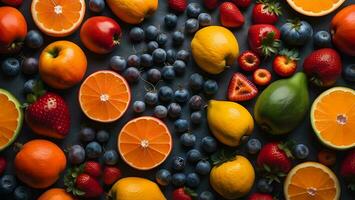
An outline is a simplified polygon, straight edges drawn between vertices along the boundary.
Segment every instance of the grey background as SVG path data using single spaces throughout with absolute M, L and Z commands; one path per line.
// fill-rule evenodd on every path
M 91 121 L 84 116 L 79 106 L 77 98 L 78 91 L 80 84 L 79 84 L 67 90 L 55 91 L 63 96 L 69 104 L 71 115 L 71 129 L 70 134 L 65 140 L 54 140 L 49 138 L 45 138 L 53 141 L 65 149 L 74 144 L 79 143 L 78 138 L 78 132 L 83 125 L 87 125 L 96 129 L 106 129 L 111 132 L 111 137 L 106 149 L 116 149 L 116 143 L 117 135 L 123 125 L 132 118 L 136 116 L 130 107 L 125 115 L 121 119 L 116 122 L 108 124 L 102 124 Z M 145 44 L 133 45 L 129 42 L 127 33 L 132 26 L 124 23 L 112 14 L 107 6 L 102 15 L 110 16 L 117 20 L 124 32 L 121 44 L 115 51 L 110 54 L 104 55 L 97 55 L 86 50 L 80 41 L 78 31 L 68 37 L 62 38 L 57 38 L 45 37 L 45 44 L 43 48 L 54 40 L 70 40 L 80 45 L 86 53 L 88 60 L 88 68 L 86 76 L 98 70 L 109 69 L 108 65 L 110 57 L 114 55 L 127 56 L 135 53 L 139 54 L 145 50 Z M 284 140 L 289 139 L 307 144 L 310 148 L 311 154 L 307 160 L 316 160 L 317 151 L 323 147 L 315 137 L 310 122 L 308 114 L 301 125 L 290 134 L 286 136 L 277 138 L 272 138 L 262 132 L 256 127 L 252 137 L 258 138 L 262 140 L 263 144 L 273 140 Z M 191 73 L 196 72 L 202 73 L 207 78 L 211 78 L 217 80 L 220 88 L 217 95 L 212 98 L 221 100 L 225 99 L 227 85 L 233 73 L 239 70 L 236 65 L 217 76 L 211 76 L 203 72 L 191 61 L 188 66 L 187 73 L 182 77 L 177 78 L 171 83 L 160 83 L 158 87 L 166 84 L 172 86 L 175 90 L 180 85 L 186 86 L 186 81 Z M 287 5 L 286 1 L 281 1 L 283 16 L 278 24 L 278 28 L 288 18 L 293 18 L 298 17 L 311 23 L 315 32 L 319 30 L 328 30 L 330 22 L 336 11 L 329 15 L 324 17 L 314 18 L 302 16 L 294 11 Z M 0 75 L 0 88 L 4 88 L 10 91 L 22 102 L 24 102 L 23 87 L 24 82 L 32 77 L 27 77 L 22 74 L 18 76 L 10 79 Z M 151 17 L 143 22 L 140 26 L 145 27 L 151 24 L 158 26 L 164 32 L 170 33 L 162 24 L 164 15 L 169 12 L 167 6 L 167 0 L 159 0 L 159 10 Z M 252 6 L 243 12 L 246 18 L 246 22 L 242 28 L 232 30 L 238 39 L 241 52 L 248 49 L 247 40 L 247 33 L 250 21 Z M 162 167 L 170 168 L 171 164 L 170 159 L 175 155 L 180 155 L 184 156 L 187 150 L 182 147 L 179 142 L 179 135 L 172 130 L 172 120 L 168 119 L 165 121 L 169 126 L 174 139 L 174 146 L 173 151 L 167 160 L 163 163 Z M 140 171 L 132 169 L 120 159 L 119 164 L 121 168 L 124 176 L 136 176 L 145 177 L 153 180 L 157 169 L 148 171 Z M 136 100 L 142 100 L 145 93 L 144 82 L 140 81 L 139 83 L 131 86 L 132 94 L 132 102 Z M 30 12 L 30 5 L 31 1 L 25 0 L 20 9 L 25 16 L 28 24 L 29 29 L 37 29 L 32 19 Z M 42 137 L 32 133 L 24 122 L 22 131 L 16 142 L 24 143 L 32 139 Z M 192 127 L 191 131 L 195 134 L 199 139 L 210 134 L 205 120 L 200 127 Z M 15 153 L 11 146 L 0 154 L 7 157 L 9 164 L 6 173 L 15 173 L 12 169 L 12 163 Z M 313 50 L 312 40 L 308 44 L 300 49 L 302 59 L 298 63 L 298 70 L 302 70 L 303 58 Z M 347 200 L 354 199 L 355 195 L 347 190 L 343 179 L 339 177 L 342 188 L 341 200 Z M 212 190 L 209 185 L 208 177 L 201 177 L 202 182 L 197 191 Z M 324 90 L 313 86 L 309 86 L 310 95 L 312 100 Z M 38 57 L 40 50 L 36 51 L 25 49 L 22 56 L 33 56 Z M 282 190 L 282 185 L 275 185 L 275 194 L 279 199 L 283 199 Z M 176 28 L 183 31 L 183 25 L 186 19 L 186 13 L 179 16 L 179 26 Z M 171 194 L 174 187 L 170 186 L 162 189 L 168 199 L 172 199 Z M 342 55 L 344 66 L 355 62 L 354 58 L 352 58 Z M 337 85 L 355 88 L 354 84 L 344 82 L 342 79 L 338 79 Z M 255 100 L 242 104 L 252 113 Z M 189 46 L 192 35 L 187 35 L 183 49 L 189 50 Z M 219 24 L 218 10 L 212 11 L 214 24 Z M 190 111 L 185 106 L 182 118 L 189 119 Z M 33 199 L 45 190 L 32 190 L 33 195 Z M 270 69 L 270 60 L 264 60 L 261 65 Z M 94 15 L 87 7 L 85 19 Z M 245 154 L 244 147 L 242 144 L 237 150 L 242 154 Z M 53 187 L 61 187 L 63 183 L 61 178 Z M 344 152 L 338 152 L 338 162 L 342 160 Z M 348 0 L 342 7 L 350 4 L 354 4 L 355 0 Z M 149 108 L 143 115 L 151 115 L 153 109 Z M 189 165 L 185 172 L 193 172 L 193 166 Z M 339 168 L 338 164 L 331 169 L 338 174 Z M 254 164 L 255 156 L 246 155 Z M 189 0 L 189 2 L 202 2 L 202 0 Z M 12 195 L 0 199 L 12 199 Z M 278 79 L 277 75 L 273 74 L 273 80 Z M 220 196 L 215 199 L 222 199 Z

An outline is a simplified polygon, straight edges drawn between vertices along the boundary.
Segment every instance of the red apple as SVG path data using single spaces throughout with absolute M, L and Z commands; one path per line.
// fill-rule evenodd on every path
M 120 41 L 122 34 L 120 26 L 116 21 L 111 18 L 103 16 L 95 16 L 97 17 L 92 17 L 85 21 L 81 28 L 80 33 L 80 37 L 85 47 L 94 52 L 100 54 L 105 54 L 111 52 L 116 46 L 120 44 Z

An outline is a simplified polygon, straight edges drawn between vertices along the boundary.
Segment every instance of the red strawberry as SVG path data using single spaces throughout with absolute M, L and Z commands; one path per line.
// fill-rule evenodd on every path
M 355 191 L 355 149 L 353 150 L 349 152 L 348 153 L 344 159 L 341 164 L 340 173 L 340 175 L 350 182 L 349 187 L 352 191 Z
M 117 181 L 117 180 L 121 178 L 121 172 L 119 168 L 111 166 L 106 166 L 104 170 L 103 176 L 103 180 L 105 185 L 111 185 Z
M 197 196 L 197 194 L 195 192 L 188 188 L 178 188 L 173 191 L 173 200 L 192 200 L 192 198 Z
M 277 53 L 278 49 L 280 46 L 280 32 L 275 26 L 267 24 L 257 24 L 259 25 L 254 25 L 250 26 L 248 33 L 248 42 L 251 49 L 253 51 L 257 53 L 262 56 L 269 56 L 273 54 Z
M 273 196 L 269 194 L 257 193 L 253 193 L 253 194 L 249 196 L 248 200 L 273 200 Z
M 260 86 L 264 86 L 268 85 L 271 81 L 272 77 L 271 73 L 266 69 L 259 68 L 261 69 L 257 69 L 253 74 L 253 80 L 255 84 Z
M 5 157 L 1 156 L 0 157 L 0 176 L 3 174 L 6 169 L 7 163 Z
M 97 178 L 101 175 L 102 171 L 101 166 L 98 162 L 92 161 L 88 161 L 84 163 L 84 165 L 83 172 L 90 175 L 91 176 Z
M 219 9 L 220 9 L 220 16 L 221 24 L 226 27 L 231 28 L 235 28 L 239 27 L 243 25 L 245 21 L 244 17 L 240 11 L 237 6 L 230 2 L 226 2 L 222 3 Z
M 169 0 L 168 3 L 170 9 L 176 12 L 180 12 L 180 13 L 184 12 L 187 6 L 187 0 Z
M 250 3 L 251 5 L 251 0 L 233 0 L 234 4 L 239 8 L 245 8 L 249 7 Z
M 271 0 L 258 0 L 253 9 L 252 14 L 252 20 L 254 24 L 275 24 L 278 20 L 278 16 L 282 15 L 281 14 L 281 8 L 278 2 Z
M 204 5 L 206 8 L 211 10 L 216 8 L 218 5 L 218 1 L 220 0 L 203 0 Z
M 320 49 L 312 52 L 304 61 L 303 68 L 304 66 L 304 72 L 309 76 L 311 81 L 315 84 L 322 87 L 328 87 L 334 85 L 337 79 L 341 75 L 342 69 L 342 61 L 340 56 L 338 52 L 333 49 L 329 48 L 323 48 L 325 49 Z
M 297 50 L 292 50 L 282 49 L 274 59 L 273 64 L 273 69 L 275 72 L 277 74 L 282 77 L 287 77 L 292 75 L 296 72 L 297 66 L 297 60 L 299 60 L 299 54 Z
M 103 194 L 103 190 L 98 181 L 87 174 L 81 174 L 77 176 L 75 183 L 76 188 L 83 192 L 85 194 L 81 195 L 86 198 L 94 198 L 98 197 Z M 81 196 L 80 194 L 79 196 Z
M 240 73 L 235 73 L 232 77 L 229 84 L 227 97 L 228 96 L 229 101 L 247 101 L 252 99 L 256 97 L 258 90 L 254 84 L 247 79 L 247 77 Z
M 247 50 L 248 51 L 244 51 L 241 55 L 239 55 L 238 59 L 238 63 L 241 69 L 248 72 L 256 70 L 259 67 L 260 63 L 260 59 L 258 55 L 251 51 Z

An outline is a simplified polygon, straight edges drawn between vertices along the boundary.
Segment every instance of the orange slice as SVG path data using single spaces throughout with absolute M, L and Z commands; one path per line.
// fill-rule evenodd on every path
M 339 7 L 346 1 L 344 0 L 287 0 L 287 1 L 292 8 L 298 12 L 307 16 L 323 16 L 328 14 L 332 12 Z
M 18 135 L 21 129 L 23 120 L 23 114 L 21 109 L 20 104 L 16 98 L 8 92 L 2 89 L 0 89 L 0 103 L 1 107 L 0 112 L 0 151 L 1 151 L 7 147 L 12 144 Z
M 284 186 L 284 192 L 286 200 L 336 200 L 340 199 L 340 195 L 341 189 L 337 178 L 335 174 L 327 167 L 319 163 L 313 162 L 306 162 L 298 165 L 293 168 L 289 173 L 285 181 Z
M 170 133 L 166 125 L 161 121 L 153 117 L 144 116 L 132 120 L 127 123 L 122 129 L 118 137 L 118 149 L 123 160 L 129 165 L 134 168 L 141 170 L 148 170 L 156 167 L 166 160 L 172 149 L 172 138 Z
M 80 25 L 84 17 L 85 13 L 85 0 L 33 0 L 31 6 L 31 13 L 34 21 L 38 28 L 43 32 L 48 35 L 55 37 L 62 37 L 67 36 L 73 33 Z
M 126 81 L 123 77 L 116 73 L 111 71 L 103 70 L 104 71 L 99 71 L 92 74 L 88 77 L 86 79 L 82 84 L 79 91 L 79 102 L 82 110 L 86 116 L 93 120 L 101 122 L 111 122 L 116 120 L 120 118 L 126 111 L 129 105 L 131 98 L 130 90 L 129 86 Z
M 349 88 L 341 87 L 334 87 L 322 93 L 313 103 L 311 110 L 311 120 L 312 126 L 316 134 L 321 141 L 326 145 L 332 148 L 339 149 L 346 149 L 350 148 L 355 147 L 355 91 Z

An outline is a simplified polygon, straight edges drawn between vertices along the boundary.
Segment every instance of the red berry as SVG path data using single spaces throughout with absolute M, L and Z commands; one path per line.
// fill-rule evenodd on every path
M 251 0 L 233 0 L 234 4 L 239 8 L 244 8 L 242 9 L 249 7 L 250 3 L 251 5 Z
M 243 25 L 245 21 L 243 14 L 240 11 L 237 6 L 230 2 L 225 2 L 223 3 L 222 3 L 219 9 L 220 11 L 220 20 L 222 25 L 226 27 L 233 28 L 237 28 Z
M 244 51 L 241 55 L 239 55 L 238 59 L 238 63 L 240 67 L 242 70 L 250 72 L 250 71 L 254 71 L 259 67 L 260 63 L 260 59 L 258 55 L 251 51 L 247 50 L 248 51 Z
M 260 86 L 264 86 L 268 85 L 271 81 L 272 76 L 270 72 L 266 69 L 257 69 L 253 74 L 253 79 L 254 83 Z
M 252 12 L 252 20 L 254 24 L 274 24 L 278 21 L 279 17 L 277 16 L 281 15 L 281 8 L 278 3 L 266 0 L 263 0 L 256 4 L 255 5 Z
M 101 177 L 102 169 L 101 171 L 101 166 L 98 162 L 92 161 L 86 161 L 88 162 L 84 163 L 84 167 L 83 171 L 93 177 L 98 178 L 100 175 Z
M 88 198 L 96 198 L 103 194 L 104 191 L 96 179 L 92 178 L 90 175 L 86 174 L 80 174 L 76 179 L 75 184 L 76 188 L 84 192 L 84 193 L 83 197 Z
M 323 164 L 327 166 L 331 166 L 335 164 L 336 160 L 336 153 L 327 149 L 324 149 L 318 152 L 318 161 Z
M 249 196 L 248 200 L 273 200 L 273 196 L 269 194 L 257 193 L 253 193 L 253 194 Z
M 255 98 L 258 93 L 258 90 L 254 84 L 247 79 L 247 77 L 240 73 L 235 73 L 232 77 L 229 84 L 227 97 L 228 96 L 229 101 L 246 101 Z
M 187 1 L 185 0 L 169 0 L 168 3 L 170 9 L 176 12 L 180 12 L 180 13 L 184 12 L 187 6 Z
M 220 0 L 203 0 L 204 5 L 207 9 L 211 10 L 216 8 L 218 5 L 218 1 Z
M 190 196 L 196 196 L 196 194 L 194 192 L 187 188 L 179 188 L 173 191 L 173 200 L 192 200 L 192 197 Z
M 111 185 L 115 183 L 115 182 L 121 178 L 121 172 L 119 168 L 111 166 L 106 166 L 104 170 L 103 176 L 103 180 L 105 185 Z

